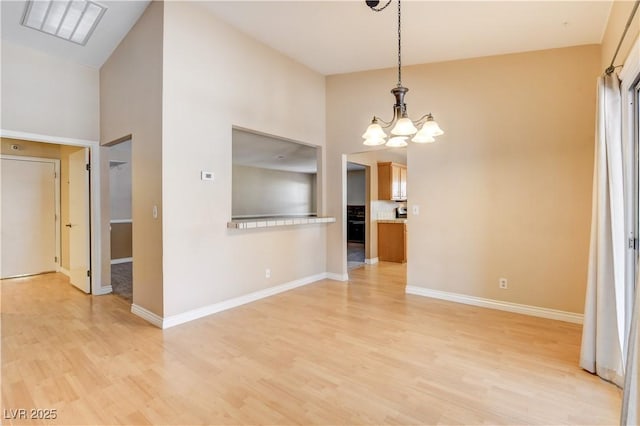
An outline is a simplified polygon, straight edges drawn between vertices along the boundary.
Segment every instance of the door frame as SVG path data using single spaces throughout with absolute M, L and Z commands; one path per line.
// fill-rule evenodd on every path
M 55 220 L 54 224 L 55 228 L 55 258 L 56 272 L 60 272 L 61 268 L 61 237 L 60 233 L 61 217 L 60 194 L 60 160 L 49 158 L 0 154 L 0 159 L 39 162 L 53 163 L 55 176 L 54 177 L 54 200 Z
M 365 253 L 364 264 L 374 264 L 378 262 L 377 257 L 373 258 L 370 258 L 371 248 L 371 240 L 370 231 L 372 226 L 371 221 L 371 169 L 370 165 L 360 163 L 349 159 L 349 155 L 346 155 L 346 160 L 345 167 L 348 168 L 348 163 L 356 164 L 364 167 L 364 176 L 365 212 L 365 223 L 364 227 L 365 241 Z M 345 235 L 345 242 L 348 242 L 348 218 L 346 213 L 348 193 L 348 170 L 345 169 L 345 202 L 344 206 Z M 348 259 L 348 248 L 345 248 L 347 257 Z M 347 274 L 350 272 L 347 266 Z
M 101 185 L 101 165 L 100 146 L 99 141 L 71 138 L 0 129 L 0 137 L 54 144 L 84 147 L 89 148 L 90 158 L 90 187 L 89 191 L 90 199 L 90 243 L 91 275 L 91 294 L 95 295 L 99 295 L 111 293 L 111 285 L 102 287 L 102 238 L 101 195 L 100 191 Z
M 624 335 L 628 334 L 631 324 L 635 287 L 639 272 L 637 262 L 639 249 L 637 241 L 640 236 L 640 199 L 639 195 L 640 187 L 639 177 L 640 173 L 640 153 L 638 145 L 640 141 L 640 129 L 635 128 L 634 124 L 637 105 L 637 101 L 635 92 L 640 84 L 640 36 L 634 44 L 619 75 L 621 81 L 622 119 L 622 137 L 625 190 L 625 229 L 627 240 L 627 246 L 625 264 L 625 326 Z M 626 363 L 627 350 L 626 341 L 623 350 L 623 363 Z M 628 240 L 635 240 L 633 244 Z

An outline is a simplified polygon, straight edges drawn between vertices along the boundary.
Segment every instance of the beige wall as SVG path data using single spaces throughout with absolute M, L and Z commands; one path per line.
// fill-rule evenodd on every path
M 97 141 L 99 136 L 99 83 L 98 70 L 71 62 L 2 40 L 1 64 L 2 62 L 1 103 L 2 129 L 51 136 L 64 137 Z
M 135 224 L 133 228 L 133 253 L 136 263 L 133 274 L 133 303 L 158 315 L 163 315 L 163 274 L 162 258 L 163 254 L 162 209 L 162 124 L 163 26 L 164 2 L 152 2 L 143 15 L 100 70 L 101 144 L 109 143 L 129 135 L 132 139 L 132 218 Z M 110 251 L 108 243 L 109 227 L 109 189 L 108 154 L 106 151 L 102 161 L 103 186 L 102 191 L 102 234 L 107 246 L 102 248 L 108 259 Z M 158 218 L 153 219 L 153 205 L 158 207 Z M 110 264 L 102 267 L 110 269 Z
M 326 271 L 325 225 L 315 225 L 257 230 L 227 230 L 226 223 L 231 217 L 231 153 L 232 125 L 323 147 L 325 143 L 325 93 L 324 77 L 255 41 L 219 20 L 196 2 L 166 2 L 164 19 L 164 123 L 163 132 L 164 280 L 165 315 L 176 314 Z M 216 182 L 199 180 L 201 170 L 215 172 Z M 271 279 L 265 278 L 265 267 L 272 269 Z
M 610 13 L 606 29 L 603 35 L 601 54 L 601 71 L 604 71 L 610 64 L 614 53 L 629 17 L 635 1 L 623 0 L 614 0 Z M 638 38 L 640 34 L 640 11 L 637 11 L 621 47 L 614 65 L 622 65 L 627 57 L 633 44 Z
M 110 203 L 110 220 L 131 220 L 132 216 L 132 175 L 131 152 L 131 141 L 129 140 L 109 147 L 109 181 Z
M 403 73 L 403 82 L 411 89 L 406 98 L 411 116 L 432 111 L 446 132 L 435 144 L 409 145 L 408 166 L 409 207 L 420 205 L 420 216 L 409 215 L 408 284 L 438 290 L 574 312 L 583 312 L 590 223 L 596 76 L 601 72 L 600 47 L 586 46 L 406 67 Z M 327 78 L 328 152 L 328 187 L 341 188 L 341 154 L 363 150 L 360 136 L 373 113 L 382 114 L 390 110 L 393 100 L 388 91 L 395 80 L 395 69 L 331 76 Z M 344 272 L 343 253 L 338 249 L 344 236 L 331 227 L 329 234 L 329 267 L 331 272 Z M 328 214 L 341 216 L 341 193 L 335 190 L 328 196 Z M 509 278 L 509 290 L 498 289 L 498 277 Z
M 365 170 L 353 170 L 347 172 L 347 205 L 365 205 L 366 181 Z
M 111 241 L 111 259 L 115 259 L 132 258 L 132 223 L 112 223 L 110 235 Z

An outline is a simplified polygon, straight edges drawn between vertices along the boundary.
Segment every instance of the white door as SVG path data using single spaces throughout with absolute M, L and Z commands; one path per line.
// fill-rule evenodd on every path
M 89 161 L 89 154 L 88 149 L 84 148 L 69 155 L 69 223 L 65 224 L 69 228 L 69 262 L 70 282 L 79 289 L 86 293 L 90 293 L 91 284 L 89 271 L 90 267 L 90 246 L 89 219 L 90 215 L 89 206 L 89 172 L 87 168 Z
M 0 255 L 1 259 L 0 278 L 6 278 L 55 271 L 57 267 L 56 255 L 57 251 L 56 182 L 56 160 L 1 158 L 0 173 L 1 177 L 0 186 L 0 216 Z

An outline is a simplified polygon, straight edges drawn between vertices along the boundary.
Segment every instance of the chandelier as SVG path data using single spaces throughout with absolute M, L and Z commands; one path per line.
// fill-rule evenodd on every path
M 364 145 L 372 146 L 385 145 L 389 147 L 402 147 L 407 146 L 407 139 L 412 136 L 411 141 L 417 143 L 424 143 L 435 142 L 435 137 L 444 134 L 430 112 L 416 121 L 409 119 L 404 98 L 409 89 L 403 86 L 401 80 L 402 72 L 401 49 L 401 1 L 398 0 L 398 29 L 397 33 L 398 39 L 398 83 L 391 91 L 395 99 L 393 118 L 389 123 L 375 116 L 363 135 Z M 384 6 L 378 7 L 380 0 L 366 0 L 366 5 L 377 13 L 388 7 L 392 0 L 388 0 Z M 392 136 L 387 142 L 387 135 L 383 129 L 389 129 Z

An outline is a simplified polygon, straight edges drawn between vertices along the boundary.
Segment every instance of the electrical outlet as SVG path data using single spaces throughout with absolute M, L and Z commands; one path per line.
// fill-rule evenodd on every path
M 271 270 L 272 269 L 269 268 L 265 269 L 265 278 L 271 278 Z
M 499 281 L 499 288 L 502 289 L 507 289 L 508 287 L 508 282 L 506 278 L 500 278 Z
M 419 205 L 413 205 L 412 208 L 412 214 L 415 215 L 419 215 L 420 211 L 420 209 Z

